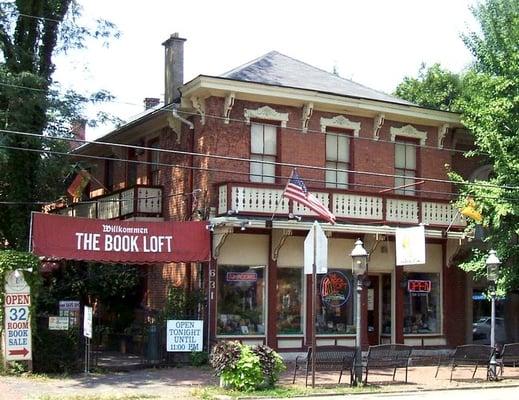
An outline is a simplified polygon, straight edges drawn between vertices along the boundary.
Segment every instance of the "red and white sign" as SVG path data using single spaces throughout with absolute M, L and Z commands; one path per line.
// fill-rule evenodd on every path
M 255 272 L 227 272 L 226 276 L 226 280 L 229 282 L 256 282 L 257 280 L 257 273 Z
M 125 263 L 190 262 L 198 262 L 210 260 L 210 237 L 204 221 L 182 222 L 149 222 L 89 219 L 85 218 L 74 218 L 51 214 L 33 213 L 32 224 L 32 248 L 34 254 L 50 258 Z
M 413 293 L 429 293 L 431 290 L 432 286 L 432 282 L 429 280 L 408 280 L 408 292 Z
M 32 360 L 32 351 L 31 328 L 29 312 L 29 307 L 31 303 L 29 288 L 23 277 L 23 273 L 19 271 L 13 271 L 6 277 L 4 305 L 5 317 L 5 345 L 4 347 L 5 351 L 4 356 L 6 361 L 27 360 Z M 19 292 L 19 288 L 24 288 L 25 292 Z

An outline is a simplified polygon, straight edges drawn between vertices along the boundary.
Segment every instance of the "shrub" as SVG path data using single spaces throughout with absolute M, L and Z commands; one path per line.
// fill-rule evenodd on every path
M 65 373 L 76 372 L 80 370 L 81 364 L 79 341 L 80 336 L 77 328 L 66 331 L 51 331 L 44 329 L 38 329 L 33 337 L 34 353 L 34 372 L 59 373 Z
M 260 387 L 272 387 L 279 377 L 280 372 L 285 369 L 284 363 L 279 355 L 269 347 L 264 345 L 252 347 L 243 345 L 236 341 L 230 341 L 226 342 L 221 342 L 213 347 L 210 357 L 210 364 L 214 369 L 216 375 L 221 377 L 223 383 L 235 389 L 242 391 L 250 391 Z
M 269 387 L 273 386 L 277 382 L 279 378 L 280 373 L 286 369 L 286 367 L 280 355 L 269 347 L 264 345 L 259 345 L 252 348 L 253 353 L 257 355 L 259 359 L 262 371 L 265 378 L 265 385 Z
M 220 376 L 225 369 L 230 369 L 235 367 L 240 357 L 241 353 L 241 344 L 236 341 L 222 341 L 213 347 L 209 361 L 211 366 L 215 371 L 216 376 Z
M 205 365 L 208 363 L 208 356 L 207 352 L 203 351 L 201 352 L 192 352 L 190 355 L 190 359 L 191 365 L 196 367 L 200 366 Z

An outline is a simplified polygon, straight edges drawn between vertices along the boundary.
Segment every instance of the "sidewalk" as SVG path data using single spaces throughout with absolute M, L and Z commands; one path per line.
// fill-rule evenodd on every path
M 46 378 L 38 377 L 0 377 L 0 400 L 33 400 L 46 396 L 55 397 L 60 399 L 75 396 L 100 396 L 145 395 L 158 399 L 193 399 L 193 389 L 217 384 L 218 380 L 213 375 L 209 368 L 182 367 L 178 368 L 138 370 L 125 373 L 93 374 L 86 376 L 82 374 L 69 377 Z M 449 382 L 450 368 L 441 367 L 438 378 L 433 378 L 437 367 L 413 367 L 409 369 L 408 384 L 403 383 L 405 371 L 397 370 L 396 381 L 392 382 L 392 370 L 370 372 L 369 384 L 376 387 L 379 392 L 404 392 L 445 389 L 476 388 L 498 386 L 519 386 L 519 368 L 505 368 L 504 380 L 497 382 L 487 382 L 485 368 L 479 368 L 474 380 L 471 379 L 473 368 L 458 368 L 454 371 L 453 382 Z M 316 386 L 331 395 L 337 384 L 338 373 L 316 373 Z M 292 386 L 293 365 L 289 364 L 287 370 L 279 380 L 282 385 Z M 296 382 L 297 386 L 304 387 L 304 373 L 299 373 Z M 341 387 L 348 387 L 349 376 L 344 376 Z

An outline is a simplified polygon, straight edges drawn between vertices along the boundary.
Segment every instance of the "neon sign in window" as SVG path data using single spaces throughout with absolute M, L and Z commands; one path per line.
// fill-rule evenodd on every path
M 427 293 L 431 292 L 432 284 L 430 280 L 408 280 L 408 286 L 407 284 L 408 292 L 413 293 Z

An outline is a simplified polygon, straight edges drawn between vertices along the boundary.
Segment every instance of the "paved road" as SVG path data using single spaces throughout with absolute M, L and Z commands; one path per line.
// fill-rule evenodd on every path
M 502 388 L 467 389 L 457 390 L 455 389 L 417 392 L 371 394 L 363 394 L 332 396 L 304 397 L 304 400 L 376 400 L 429 400 L 515 400 L 519 398 L 519 387 L 504 387 Z

